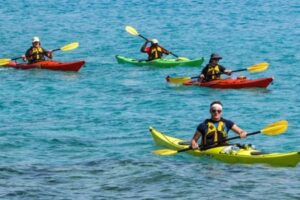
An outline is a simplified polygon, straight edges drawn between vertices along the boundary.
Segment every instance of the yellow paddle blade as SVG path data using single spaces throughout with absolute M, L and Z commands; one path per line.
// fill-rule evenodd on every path
M 177 150 L 165 149 L 160 149 L 162 150 L 157 150 L 153 151 L 154 154 L 159 155 L 173 155 L 177 153 Z
M 184 57 L 178 57 L 177 60 L 185 61 L 189 61 L 191 59 Z
M 62 51 L 69 51 L 75 49 L 79 46 L 79 42 L 73 42 L 75 43 L 71 43 L 64 46 L 59 49 Z
M 131 26 L 126 26 L 125 29 L 129 34 L 136 36 L 140 35 L 139 34 L 136 29 Z
M 9 64 L 9 61 L 10 63 L 11 59 L 3 58 L 5 59 L 0 59 L 0 66 L 6 65 Z
M 254 65 L 247 68 L 247 72 L 248 71 L 253 73 L 260 72 L 264 71 L 268 69 L 269 63 L 265 62 L 261 63 L 259 63 Z
M 186 82 L 191 81 L 191 77 L 167 77 L 167 79 L 166 77 L 167 81 L 173 84 L 182 84 Z
M 270 124 L 263 129 L 262 128 L 261 133 L 263 133 L 267 135 L 278 135 L 286 131 L 288 127 L 288 121 L 284 120 L 283 120 Z

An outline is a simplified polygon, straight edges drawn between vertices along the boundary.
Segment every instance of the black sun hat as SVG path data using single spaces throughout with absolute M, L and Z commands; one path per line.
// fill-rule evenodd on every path
M 222 59 L 222 57 L 215 53 L 213 53 L 212 55 L 211 53 L 210 59 Z

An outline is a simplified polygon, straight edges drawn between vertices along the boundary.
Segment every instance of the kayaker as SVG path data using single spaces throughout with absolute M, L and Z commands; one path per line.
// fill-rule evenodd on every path
M 192 139 L 192 147 L 193 149 L 197 149 L 199 148 L 198 141 L 200 137 L 201 139 L 201 148 L 204 148 L 225 145 L 229 143 L 224 141 L 228 138 L 228 134 L 229 130 L 233 130 L 236 133 L 242 138 L 244 138 L 247 136 L 247 132 L 240 128 L 233 122 L 229 120 L 222 118 L 223 104 L 219 101 L 215 101 L 210 104 L 210 110 L 211 118 L 209 119 L 204 120 L 203 122 L 199 124 L 194 135 Z
M 202 71 L 199 77 L 199 82 L 205 81 L 209 81 L 219 79 L 221 79 L 221 74 L 223 73 L 231 76 L 232 70 L 228 70 L 223 67 L 223 66 L 218 64 L 220 59 L 222 59 L 222 57 L 215 53 L 212 54 L 211 54 L 209 62 L 206 66 Z
M 41 43 L 39 37 L 34 36 L 32 40 L 32 45 L 26 52 L 22 57 L 24 61 L 28 61 L 29 64 L 45 60 L 45 56 L 51 59 L 52 59 L 52 51 L 45 50 L 45 49 L 41 47 Z
M 163 48 L 158 45 L 158 40 L 156 39 L 152 39 L 151 41 L 149 40 L 146 41 L 141 48 L 141 52 L 149 54 L 148 55 L 148 61 L 150 61 L 156 59 L 162 58 L 163 54 L 169 55 L 170 52 Z M 147 46 L 150 42 L 152 44 L 149 47 Z

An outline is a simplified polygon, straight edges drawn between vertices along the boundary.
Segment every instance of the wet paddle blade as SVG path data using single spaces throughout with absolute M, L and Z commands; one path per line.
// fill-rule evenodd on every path
M 59 49 L 62 51 L 69 51 L 75 49 L 79 46 L 79 42 L 73 42 L 75 43 L 71 43 L 64 46 Z
M 152 152 L 157 155 L 163 155 L 161 156 L 168 155 L 173 155 L 179 152 L 177 150 L 165 149 L 159 149 L 161 150 L 156 150 Z
M 139 34 L 136 29 L 131 26 L 126 26 L 125 29 L 129 34 L 136 36 L 140 35 Z
M 3 58 L 5 59 L 0 59 L 0 66 L 6 65 L 9 64 L 9 61 L 10 63 L 11 59 Z
M 166 80 L 171 83 L 174 84 L 182 84 L 186 82 L 191 81 L 191 77 L 167 77 Z
M 264 63 L 259 63 L 254 65 L 247 68 L 247 72 L 248 71 L 252 73 L 255 73 L 264 71 L 268 69 L 269 64 L 266 62 L 262 62 Z
M 287 130 L 288 126 L 288 121 L 284 120 L 283 120 L 270 124 L 263 129 L 262 128 L 261 133 L 272 136 L 274 135 L 278 135 L 283 133 Z

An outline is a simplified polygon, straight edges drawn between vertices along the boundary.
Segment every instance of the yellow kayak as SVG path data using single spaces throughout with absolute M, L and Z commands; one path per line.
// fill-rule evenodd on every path
M 231 148 L 235 146 L 220 146 L 204 150 L 190 150 L 186 152 L 195 156 L 207 156 L 223 162 L 230 163 L 253 164 L 266 164 L 274 166 L 291 167 L 295 167 L 300 161 L 300 152 L 276 153 L 264 153 L 257 150 L 249 146 L 242 148 Z M 160 132 L 154 128 L 150 127 L 149 129 L 152 136 L 156 144 L 175 150 L 179 150 L 188 148 L 189 146 L 188 144 L 184 144 L 184 141 L 180 139 L 172 137 Z

